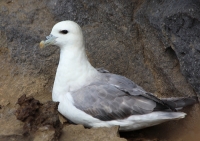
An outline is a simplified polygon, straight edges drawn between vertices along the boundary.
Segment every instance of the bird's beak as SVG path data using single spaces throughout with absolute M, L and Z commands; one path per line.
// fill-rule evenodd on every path
M 51 34 L 48 36 L 47 36 L 45 41 L 41 41 L 40 44 L 40 48 L 43 48 L 47 46 L 52 45 L 56 42 L 56 38 L 58 37 L 56 37 Z

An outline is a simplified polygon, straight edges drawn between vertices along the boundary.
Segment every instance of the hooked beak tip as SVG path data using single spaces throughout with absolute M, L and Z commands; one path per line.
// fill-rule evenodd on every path
M 50 34 L 50 35 L 45 38 L 48 38 L 44 41 L 41 41 L 39 45 L 41 49 L 45 47 L 50 45 L 54 45 L 55 42 L 56 44 L 56 38 L 58 38 L 54 36 Z
M 41 49 L 44 48 L 45 44 L 45 41 L 41 41 L 39 45 Z

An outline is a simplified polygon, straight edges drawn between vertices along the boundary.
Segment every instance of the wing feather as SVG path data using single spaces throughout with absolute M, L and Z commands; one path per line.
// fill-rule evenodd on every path
M 101 78 L 101 80 L 107 83 L 116 87 L 122 91 L 123 91 L 130 94 L 131 95 L 140 95 L 147 98 L 152 100 L 166 107 L 167 108 L 171 109 L 172 111 L 176 111 L 176 109 L 175 108 L 164 101 L 161 100 L 152 94 L 148 92 L 146 92 L 143 88 L 139 86 L 129 79 L 123 76 L 110 73 L 102 73 Z
M 90 85 L 80 89 L 72 94 L 72 96 L 74 100 L 74 105 L 88 114 L 92 115 L 92 116 L 100 119 L 105 121 L 117 119 L 123 119 L 135 114 L 144 114 L 152 112 L 156 106 L 156 102 L 153 101 L 144 97 L 136 95 L 136 96 L 128 94 L 125 92 L 120 90 L 114 86 L 106 83 L 102 83 L 96 82 L 97 83 L 93 83 Z

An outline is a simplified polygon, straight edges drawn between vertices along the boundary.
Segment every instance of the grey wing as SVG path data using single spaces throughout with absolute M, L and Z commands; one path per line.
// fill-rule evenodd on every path
M 74 105 L 79 109 L 80 109 L 88 114 L 92 115 L 92 116 L 101 120 L 106 121 L 117 119 L 123 119 L 128 117 L 131 115 L 136 115 L 149 113 L 153 111 L 158 107 L 157 103 L 151 100 L 141 96 L 136 96 L 130 95 L 123 91 L 122 91 L 115 87 L 111 85 L 104 83 L 95 82 L 86 87 L 82 88 L 77 91 L 72 93 L 72 96 L 74 100 Z
M 148 92 L 146 92 L 143 88 L 139 86 L 129 79 L 123 76 L 110 73 L 102 73 L 101 76 L 101 80 L 102 80 L 107 83 L 114 86 L 122 91 L 123 91 L 130 94 L 131 95 L 140 95 L 147 98 L 152 100 L 172 110 L 172 111 L 176 111 L 176 109 L 170 105 L 161 100 L 152 94 Z

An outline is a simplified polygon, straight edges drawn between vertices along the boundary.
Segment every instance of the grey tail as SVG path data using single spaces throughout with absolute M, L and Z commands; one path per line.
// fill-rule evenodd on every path
M 190 97 L 186 97 L 172 98 L 165 98 L 161 99 L 163 102 L 171 107 L 175 108 L 176 109 L 185 107 L 191 105 L 195 104 L 199 102 L 198 99 L 198 97 L 197 96 L 194 96 Z

